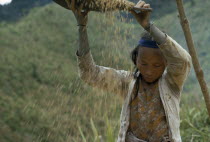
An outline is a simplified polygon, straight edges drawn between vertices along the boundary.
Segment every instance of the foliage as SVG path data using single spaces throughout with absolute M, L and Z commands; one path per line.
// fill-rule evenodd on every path
M 210 140 L 210 134 L 209 136 L 210 130 L 210 120 L 207 114 L 208 114 L 204 104 L 202 103 L 198 103 L 201 101 L 199 100 L 193 99 L 195 101 L 192 101 L 192 97 L 191 95 L 187 96 L 187 94 L 185 94 L 182 96 L 181 111 L 181 133 L 183 141 L 186 142 L 184 141 L 206 142 Z M 198 100 L 199 102 L 197 102 Z
M 78 46 L 78 34 L 75 20 L 72 14 L 65 10 L 54 4 L 51 4 L 41 8 L 34 8 L 26 17 L 15 23 L 8 24 L 4 22 L 0 24 L 0 125 L 1 123 L 0 134 L 1 142 L 26 142 L 30 141 L 39 142 L 62 142 L 71 141 L 75 142 L 86 141 L 104 141 L 112 142 L 116 139 L 119 128 L 119 121 L 121 106 L 123 101 L 120 97 L 89 87 L 80 80 L 77 71 L 77 65 L 75 52 Z M 141 31 L 140 25 L 131 24 L 122 18 L 115 19 L 120 14 L 114 13 L 109 13 L 105 14 L 97 13 L 91 13 L 89 17 L 89 22 L 88 29 L 90 45 L 93 56 L 97 64 L 108 66 L 118 69 L 132 70 L 133 66 L 129 58 L 129 52 L 136 44 Z M 182 98 L 181 105 L 181 133 L 184 141 L 209 141 L 209 120 L 203 104 L 203 100 L 199 90 L 195 83 L 196 81 L 192 72 L 189 79 L 186 84 Z M 208 24 L 209 18 L 207 15 L 200 16 L 204 9 L 208 12 L 208 6 L 210 2 L 206 2 L 206 6 L 197 4 L 193 9 L 194 12 L 188 11 L 191 24 L 196 45 L 200 45 L 198 53 L 201 58 L 201 62 L 206 74 L 208 74 L 209 69 L 208 62 L 209 57 L 207 48 L 209 36 Z M 176 13 L 171 13 L 154 22 L 166 29 L 168 33 L 183 45 L 185 45 L 183 35 L 181 31 Z M 202 27 L 198 28 L 200 21 L 202 21 Z M 185 4 L 189 10 L 190 3 Z M 207 76 L 208 82 L 210 78 Z

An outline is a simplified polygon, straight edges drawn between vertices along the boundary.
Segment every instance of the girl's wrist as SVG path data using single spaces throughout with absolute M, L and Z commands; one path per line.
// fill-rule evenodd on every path
M 151 24 L 151 23 L 152 22 L 148 21 L 143 24 L 142 25 L 143 28 L 148 31 L 147 29 L 149 29 Z
M 152 22 L 148 22 L 147 26 L 146 24 L 144 28 L 144 29 L 149 32 L 150 30 L 150 28 L 152 24 Z

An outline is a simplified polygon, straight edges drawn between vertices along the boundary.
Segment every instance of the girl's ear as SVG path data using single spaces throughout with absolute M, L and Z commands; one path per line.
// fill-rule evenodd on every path
M 140 47 L 138 46 L 134 48 L 131 53 L 131 57 L 133 63 L 135 63 L 133 64 L 137 66 L 137 61 L 139 52 L 138 54 L 139 50 Z
M 137 51 L 136 58 L 136 65 L 139 63 L 140 59 L 140 47 Z
M 136 60 L 135 58 L 136 65 L 137 67 L 138 61 L 138 54 L 136 54 Z
M 137 66 L 138 53 L 137 51 L 134 51 L 132 55 L 132 59 L 133 63 Z

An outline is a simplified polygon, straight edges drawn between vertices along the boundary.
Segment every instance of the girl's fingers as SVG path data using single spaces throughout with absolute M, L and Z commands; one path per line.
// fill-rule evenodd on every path
M 141 2 L 137 4 L 136 7 L 142 8 L 146 3 L 143 1 L 139 1 Z
M 65 1 L 70 9 L 71 9 L 71 5 L 69 0 L 65 0 Z
M 78 9 L 78 11 L 80 14 L 87 15 L 89 11 L 88 10 L 84 10 L 83 7 L 84 7 L 85 1 L 81 3 Z
M 150 8 L 150 4 L 146 4 L 142 7 L 145 8 Z
M 75 0 L 71 0 L 71 10 L 74 11 L 76 10 L 75 5 Z
M 79 7 L 78 10 L 81 12 L 83 9 L 84 3 L 86 2 L 82 2 Z
M 136 5 L 140 4 L 142 1 L 143 0 L 139 0 L 139 1 Z

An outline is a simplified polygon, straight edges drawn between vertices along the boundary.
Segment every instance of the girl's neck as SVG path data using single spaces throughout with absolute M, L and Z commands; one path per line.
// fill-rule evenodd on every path
M 139 86 L 140 84 L 139 88 L 150 89 L 154 88 L 152 87 L 157 87 L 158 83 L 158 80 L 155 81 L 151 83 L 147 82 L 141 77 L 140 79 L 140 83 Z

